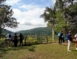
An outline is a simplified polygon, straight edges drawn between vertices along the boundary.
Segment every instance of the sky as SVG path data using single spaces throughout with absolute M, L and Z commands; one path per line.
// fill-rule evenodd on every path
M 39 17 L 41 16 L 39 15 L 43 14 L 43 13 L 45 9 L 45 7 L 51 7 L 52 8 L 53 7 L 56 0 L 8 0 L 5 2 L 7 5 L 11 5 L 11 9 L 12 9 L 14 13 L 13 16 L 14 17 L 16 18 L 17 22 L 19 22 L 18 27 L 16 28 L 12 28 L 4 27 L 7 29 L 13 32 L 19 31 L 22 30 L 27 30 L 39 27 L 46 27 L 47 25 L 44 21 L 44 19 Z

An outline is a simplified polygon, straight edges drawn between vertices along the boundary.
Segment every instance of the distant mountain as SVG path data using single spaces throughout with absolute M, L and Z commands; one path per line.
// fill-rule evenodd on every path
M 13 33 L 13 32 L 6 29 L 2 29 L 2 34 L 5 35 L 8 33 Z
M 36 28 L 29 30 L 25 30 L 19 31 L 16 33 L 21 33 L 25 35 L 51 35 L 52 31 L 52 29 L 47 27 L 42 27 L 38 28 Z

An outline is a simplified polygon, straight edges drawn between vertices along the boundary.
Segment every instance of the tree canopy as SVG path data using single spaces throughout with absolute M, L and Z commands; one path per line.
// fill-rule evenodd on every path
M 77 31 L 76 26 L 77 28 L 77 19 L 76 21 L 77 17 L 77 2 L 74 1 L 76 0 L 56 0 L 56 2 L 53 10 L 53 8 L 46 7 L 46 8 L 43 14 L 41 15 L 44 17 L 45 21 L 47 21 L 49 24 L 51 20 L 55 20 L 56 25 L 55 30 L 57 31 L 62 30 L 66 31 L 70 30 L 75 31 L 73 30 Z M 50 13 L 46 13 L 46 10 L 51 10 L 48 12 Z M 53 24 L 52 21 L 51 24 Z M 55 10 L 55 15 L 54 13 Z M 48 8 L 49 9 L 47 9 L 47 8 Z M 49 17 L 49 15 L 50 15 L 50 16 Z M 55 16 L 55 17 L 54 18 L 54 16 Z M 73 31 L 73 33 L 74 33 L 74 32 Z
M 17 27 L 17 23 L 18 25 L 16 18 L 12 17 L 13 13 L 12 8 L 11 10 L 11 6 L 5 5 L 3 2 L 6 0 L 0 0 L 0 35 L 1 33 L 2 28 L 6 27 L 5 26 L 13 28 L 13 27 Z

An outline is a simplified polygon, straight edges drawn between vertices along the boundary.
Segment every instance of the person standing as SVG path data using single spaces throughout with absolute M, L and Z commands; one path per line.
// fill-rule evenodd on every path
M 62 38 L 63 34 L 63 31 L 61 31 L 58 33 L 59 41 L 60 46 L 61 45 L 63 41 L 63 36 Z
M 15 33 L 14 36 L 14 47 L 17 47 L 18 40 L 17 35 L 17 33 Z
M 19 37 L 20 42 L 20 46 L 23 45 L 23 41 L 24 37 L 21 32 L 19 36 L 20 38 Z
M 70 48 L 70 47 L 72 40 L 72 35 L 70 30 L 68 33 L 68 42 L 67 51 L 71 51 Z
M 75 36 L 75 45 L 77 51 L 77 34 L 75 34 L 74 38 Z

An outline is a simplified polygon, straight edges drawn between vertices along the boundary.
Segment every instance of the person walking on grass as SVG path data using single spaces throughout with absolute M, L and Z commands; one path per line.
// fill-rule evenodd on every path
M 77 34 L 75 34 L 74 38 L 75 36 L 75 45 L 77 51 Z
M 72 35 L 70 30 L 68 33 L 68 42 L 67 51 L 71 51 L 70 48 L 70 47 L 72 40 Z

